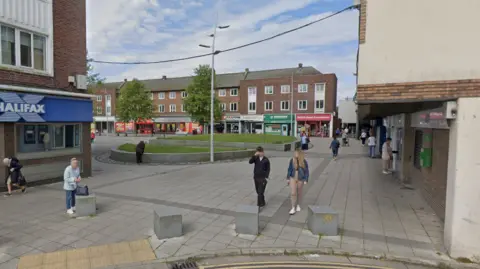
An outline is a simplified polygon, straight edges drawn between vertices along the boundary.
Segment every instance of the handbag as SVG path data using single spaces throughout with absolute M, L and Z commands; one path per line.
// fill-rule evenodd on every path
M 24 186 L 28 183 L 27 182 L 25 178 L 22 173 L 19 172 L 18 181 L 18 185 L 20 186 Z
M 89 189 L 87 185 L 83 186 L 77 186 L 76 193 L 77 196 L 89 196 Z

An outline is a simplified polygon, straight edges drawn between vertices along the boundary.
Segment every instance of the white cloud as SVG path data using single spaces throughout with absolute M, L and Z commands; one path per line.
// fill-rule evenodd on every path
M 96 59 L 115 61 L 143 61 L 162 60 L 207 53 L 207 49 L 197 47 L 201 43 L 211 45 L 210 33 L 215 17 L 215 11 L 219 11 L 219 21 L 232 27 L 218 32 L 216 45 L 219 50 L 237 46 L 264 38 L 318 19 L 344 7 L 333 8 L 322 13 L 312 13 L 298 17 L 302 10 L 307 9 L 313 5 L 321 7 L 326 0 L 280 0 L 276 1 L 260 0 L 232 0 L 221 2 L 214 6 L 202 0 L 88 0 L 88 44 L 90 56 Z M 221 54 L 216 57 L 216 72 L 240 72 L 246 68 L 253 70 L 280 68 L 295 66 L 299 63 L 313 66 L 325 73 L 336 73 L 339 78 L 339 97 L 354 94 L 355 78 L 351 75 L 355 72 L 356 48 L 355 42 L 358 34 L 358 12 L 350 11 L 311 26 L 267 42 L 231 52 Z M 124 78 L 158 78 L 165 74 L 169 77 L 187 75 L 191 75 L 194 68 L 200 64 L 210 64 L 211 56 L 182 62 L 149 65 L 123 66 L 96 65 L 97 71 L 107 76 L 107 81 L 118 81 Z

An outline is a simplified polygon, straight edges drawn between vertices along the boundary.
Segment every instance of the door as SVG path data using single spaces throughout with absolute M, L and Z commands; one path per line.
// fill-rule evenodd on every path
M 66 136 L 65 143 L 65 147 L 70 148 L 74 147 L 74 125 L 66 125 L 65 128 L 65 138 Z
M 63 125 L 55 125 L 53 129 L 54 134 L 53 138 L 54 138 L 53 144 L 55 149 L 56 148 L 65 148 L 65 126 Z
M 288 125 L 284 124 L 283 123 L 281 131 L 282 135 L 283 136 L 287 136 L 288 134 Z

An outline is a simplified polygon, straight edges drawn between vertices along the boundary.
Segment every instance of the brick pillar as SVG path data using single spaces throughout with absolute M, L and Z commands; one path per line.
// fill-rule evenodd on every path
M 90 177 L 92 174 L 92 160 L 91 139 L 91 124 L 89 123 L 82 123 L 82 160 L 83 176 L 86 177 Z
M 15 123 L 0 123 L 0 157 L 2 162 L 4 158 L 15 156 L 15 147 L 16 143 L 15 134 L 14 130 L 15 130 Z M 4 186 L 5 182 L 4 180 L 8 173 L 7 169 L 2 163 L 0 166 L 0 186 Z
M 399 177 L 402 182 L 406 184 L 411 184 L 411 171 L 413 159 L 414 149 L 415 132 L 415 128 L 411 127 L 411 114 L 405 114 L 404 122 L 403 145 L 403 150 L 401 158 L 402 166 Z

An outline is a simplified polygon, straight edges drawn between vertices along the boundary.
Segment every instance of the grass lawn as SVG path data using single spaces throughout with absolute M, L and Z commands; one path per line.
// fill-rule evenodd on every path
M 256 143 L 261 144 L 259 143 L 276 144 L 283 144 L 292 142 L 296 139 L 290 136 L 286 136 L 263 134 L 214 134 L 214 141 L 223 142 L 239 142 Z M 165 137 L 167 138 L 159 137 L 158 139 L 184 140 L 209 141 L 210 135 L 197 135 L 179 136 Z
M 158 145 L 146 144 L 145 153 L 194 153 L 209 152 L 209 147 L 198 147 L 176 146 Z M 117 148 L 120 150 L 130 152 L 135 152 L 136 145 L 127 143 L 122 145 Z M 215 152 L 229 151 L 233 151 L 244 150 L 239 148 L 232 148 L 216 147 Z

